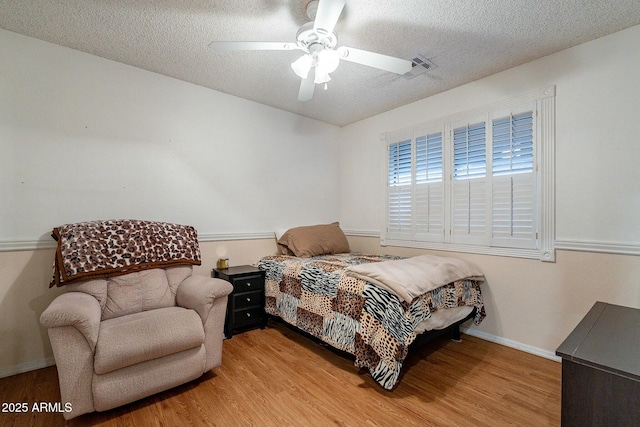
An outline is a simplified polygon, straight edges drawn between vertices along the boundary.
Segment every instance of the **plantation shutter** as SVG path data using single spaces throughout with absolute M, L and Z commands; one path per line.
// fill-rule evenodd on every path
M 415 138 L 416 154 L 416 168 L 414 199 L 414 239 L 421 241 L 442 241 L 444 226 L 444 197 L 443 174 L 443 133 L 439 132 L 429 134 L 425 133 Z
M 486 240 L 487 203 L 486 199 L 487 183 L 486 156 L 486 121 L 481 121 L 462 125 L 455 123 L 452 133 L 453 144 L 452 209 L 451 241 L 455 243 L 476 244 L 483 244 Z
M 495 114 L 492 124 L 492 165 L 493 181 L 492 204 L 492 245 L 522 248 L 536 248 L 536 226 L 537 222 L 536 211 L 536 182 L 534 170 L 534 121 L 533 110 L 504 114 L 499 113 Z
M 389 144 L 388 149 L 388 210 L 387 231 L 389 237 L 402 239 L 410 236 L 412 228 L 412 141 L 409 139 Z

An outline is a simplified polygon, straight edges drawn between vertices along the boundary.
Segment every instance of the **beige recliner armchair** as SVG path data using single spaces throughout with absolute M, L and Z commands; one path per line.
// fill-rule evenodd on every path
M 192 266 L 176 266 L 162 269 L 151 269 L 103 279 L 96 279 L 65 285 L 68 291 L 55 299 L 41 316 L 40 321 L 48 330 L 58 371 L 62 404 L 71 411 L 63 413 L 67 420 L 89 412 L 107 410 L 137 400 L 195 379 L 211 369 L 221 364 L 223 336 L 227 296 L 232 290 L 231 284 L 223 280 L 192 275 Z

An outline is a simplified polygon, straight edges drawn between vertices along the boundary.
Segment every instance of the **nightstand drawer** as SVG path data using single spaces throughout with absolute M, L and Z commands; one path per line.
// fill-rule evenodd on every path
M 234 327 L 238 328 L 242 328 L 247 326 L 259 324 L 263 321 L 263 309 L 260 307 L 253 307 L 246 309 L 242 310 L 238 310 L 233 313 L 233 321 Z
M 233 295 L 234 300 L 233 302 L 233 306 L 235 310 L 243 309 L 251 307 L 262 307 L 262 290 L 257 290 L 255 291 L 242 293 Z
M 261 291 L 264 287 L 264 278 L 260 275 L 256 275 L 254 276 L 249 276 L 237 278 L 232 279 L 232 283 L 234 287 L 234 293 L 240 293 L 254 291 Z
M 214 269 L 211 276 L 227 280 L 232 284 L 234 289 L 228 298 L 225 322 L 225 334 L 226 338 L 231 338 L 234 333 L 241 332 L 259 327 L 262 329 L 266 326 L 267 318 L 264 308 L 265 273 L 254 266 L 244 265 L 220 269 Z

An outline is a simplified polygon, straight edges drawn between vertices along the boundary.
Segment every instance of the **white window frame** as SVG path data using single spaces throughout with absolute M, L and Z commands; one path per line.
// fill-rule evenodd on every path
M 555 262 L 555 252 L 555 86 L 551 86 L 532 91 L 511 99 L 491 104 L 481 108 L 463 112 L 417 125 L 412 127 L 382 134 L 381 139 L 385 157 L 384 166 L 385 210 L 380 242 L 382 246 L 395 246 L 528 258 Z M 453 180 L 453 129 L 464 123 L 472 124 L 484 119 L 487 136 L 487 172 L 492 169 L 492 155 L 491 136 L 493 119 L 498 118 L 506 111 L 516 111 L 525 104 L 530 104 L 533 111 L 534 154 L 533 159 L 533 175 L 536 206 L 534 210 L 534 246 L 525 241 L 521 246 L 519 242 L 491 237 L 492 211 L 492 182 L 495 177 L 485 180 L 487 224 L 484 236 L 473 236 L 468 238 L 454 235 L 452 228 L 454 185 L 460 184 L 462 180 Z M 430 234 L 426 236 L 413 232 L 397 233 L 390 232 L 387 227 L 389 211 L 389 189 L 388 185 L 389 169 L 388 145 L 403 138 L 411 138 L 414 146 L 416 137 L 432 132 L 443 131 L 443 228 L 441 235 Z

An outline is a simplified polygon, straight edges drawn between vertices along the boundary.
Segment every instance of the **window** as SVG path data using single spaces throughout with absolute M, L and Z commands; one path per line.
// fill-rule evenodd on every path
M 430 131 L 418 130 L 410 134 L 398 135 L 398 141 L 388 144 L 388 176 L 387 233 L 396 239 L 407 240 L 439 241 L 442 237 L 444 226 L 443 150 L 443 130 Z
M 385 245 L 417 247 L 525 257 L 553 260 L 553 122 L 555 89 L 551 87 L 477 111 L 461 114 L 408 129 L 383 135 L 388 162 L 387 197 L 387 213 L 381 243 Z

